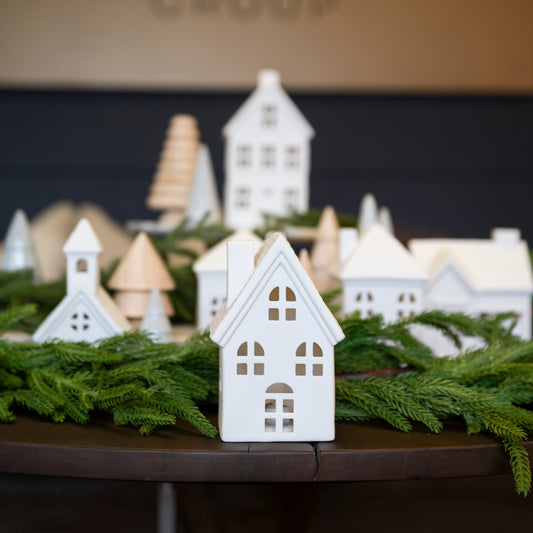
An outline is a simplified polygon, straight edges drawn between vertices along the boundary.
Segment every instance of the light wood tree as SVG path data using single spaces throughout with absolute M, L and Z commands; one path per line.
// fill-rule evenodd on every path
M 311 252 L 311 263 L 313 268 L 315 285 L 320 292 L 330 289 L 335 285 L 335 279 L 331 273 L 332 268 L 338 263 L 339 241 L 339 225 L 335 211 L 332 206 L 326 206 L 321 215 L 318 226 L 316 239 Z
M 114 296 L 115 302 L 134 327 L 139 327 L 146 311 L 151 292 L 154 288 L 160 291 L 167 317 L 175 313 L 167 293 L 175 288 L 175 284 L 166 267 L 147 235 L 143 232 L 136 237 L 125 256 L 119 264 L 108 283 L 108 287 L 116 291 Z
M 168 225 L 178 225 L 185 217 L 193 185 L 200 144 L 200 136 L 196 119 L 192 116 L 180 114 L 172 117 L 167 131 L 166 138 L 161 154 L 147 201 L 147 205 L 150 209 L 163 212 L 160 218 L 161 222 Z
M 298 256 L 301 264 L 307 274 L 311 280 L 315 283 L 314 277 L 314 273 L 312 265 L 310 256 L 306 248 L 302 248 Z

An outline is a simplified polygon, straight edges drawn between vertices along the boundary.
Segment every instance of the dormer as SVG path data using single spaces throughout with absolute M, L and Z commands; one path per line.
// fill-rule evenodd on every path
M 90 224 L 87 219 L 83 218 L 79 222 L 62 249 L 67 259 L 67 294 L 71 293 L 76 289 L 81 286 L 95 293 L 100 283 L 98 263 L 98 257 L 101 251 L 101 246 Z

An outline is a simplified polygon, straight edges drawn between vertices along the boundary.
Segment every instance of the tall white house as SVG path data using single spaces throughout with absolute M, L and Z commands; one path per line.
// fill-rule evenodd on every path
M 509 311 L 514 313 L 516 321 L 515 333 L 525 339 L 531 339 L 531 297 L 533 293 L 533 280 L 527 243 L 521 239 L 520 230 L 513 228 L 496 228 L 492 230 L 491 239 L 414 239 L 409 242 L 409 247 L 413 255 L 429 276 L 429 281 L 424 290 L 424 308 L 429 309 L 440 309 L 448 311 L 458 311 L 477 316 L 490 315 Z
M 210 325 L 211 337 L 220 347 L 220 372 L 219 427 L 222 440 L 232 442 L 267 441 L 325 441 L 334 439 L 335 396 L 334 385 L 334 345 L 344 338 L 343 331 L 326 305 L 286 239 L 280 233 L 272 233 L 254 257 L 254 244 L 250 241 L 228 241 L 228 262 L 227 299 Z
M 258 76 L 258 86 L 222 129 L 225 142 L 225 163 L 224 205 L 226 225 L 238 229 L 250 229 L 260 226 L 263 212 L 280 216 L 288 215 L 293 211 L 304 212 L 309 209 L 310 142 L 315 133 L 312 127 L 281 86 L 279 72 L 272 70 L 261 70 Z

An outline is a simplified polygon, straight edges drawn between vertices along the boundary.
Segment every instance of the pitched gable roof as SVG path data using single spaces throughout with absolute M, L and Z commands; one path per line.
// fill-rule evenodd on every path
M 86 218 L 82 218 L 77 225 L 67 240 L 63 247 L 63 252 L 66 253 L 74 252 L 87 253 L 100 253 L 102 249 L 101 245 L 90 223 Z
M 103 288 L 99 287 L 95 295 L 84 286 L 78 286 L 75 291 L 66 295 L 63 299 L 41 324 L 32 336 L 35 342 L 43 342 L 56 336 L 57 331 L 63 321 L 68 319 L 71 306 L 75 305 L 78 301 L 82 300 L 92 312 L 93 318 L 98 321 L 106 333 L 105 337 L 121 333 L 131 328 L 130 324 L 124 317 L 113 301 Z
M 215 271 L 226 271 L 227 267 L 227 242 L 231 240 L 246 241 L 252 241 L 254 244 L 254 250 L 257 251 L 264 242 L 252 232 L 245 230 L 241 230 L 234 233 L 210 249 L 195 262 L 192 269 L 196 272 Z
M 379 224 L 375 224 L 364 233 L 353 251 L 343 264 L 337 269 L 337 274 L 340 279 L 364 279 L 427 280 L 427 274 L 399 241 Z
M 422 267 L 432 276 L 436 274 L 444 260 L 453 260 L 472 288 L 479 291 L 505 290 L 512 291 L 526 291 L 533 292 L 533 280 L 528 248 L 526 242 L 521 240 L 512 247 L 501 247 L 492 239 L 414 239 L 409 242 L 409 247 L 413 255 Z
M 225 125 L 222 131 L 224 139 L 225 138 L 235 132 L 245 120 L 246 116 L 251 113 L 254 107 L 261 102 L 267 100 L 279 101 L 283 106 L 283 112 L 289 115 L 289 122 L 299 128 L 307 138 L 312 138 L 315 133 L 313 128 L 279 83 L 279 75 L 276 71 L 264 70 L 258 74 L 258 86 L 245 101 Z
M 270 277 L 269 273 L 279 266 L 284 267 L 294 283 L 298 293 L 311 312 L 317 323 L 323 330 L 330 343 L 334 345 L 344 338 L 344 333 L 333 315 L 322 299 L 316 288 L 305 271 L 289 243 L 281 233 L 271 233 L 255 256 L 254 271 L 231 306 L 227 308 L 225 303 L 212 321 L 210 328 L 212 340 L 223 347 L 230 339 L 238 325 L 240 317 L 246 314 L 248 310 L 254 303 L 256 297 Z

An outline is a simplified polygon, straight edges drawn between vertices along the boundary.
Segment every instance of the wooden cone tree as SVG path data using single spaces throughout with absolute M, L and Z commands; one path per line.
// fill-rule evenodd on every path
M 302 248 L 298 256 L 301 264 L 303 267 L 305 271 L 313 282 L 314 284 L 315 280 L 314 277 L 314 273 L 310 257 L 308 252 L 306 248 Z
M 134 327 L 138 327 L 145 313 L 152 289 L 157 289 L 161 292 L 161 296 L 167 316 L 172 316 L 174 312 L 169 298 L 166 292 L 175 289 L 175 284 L 166 267 L 147 235 L 143 232 L 138 235 L 108 282 L 108 287 L 116 291 L 114 297 L 116 303 L 123 313 L 130 321 Z
M 311 261 L 313 268 L 315 285 L 320 292 L 330 289 L 335 283 L 334 279 L 330 272 L 332 268 L 338 261 L 339 238 L 339 225 L 335 211 L 332 206 L 326 206 L 323 211 L 320 218 L 317 230 L 317 236 L 311 252 Z
M 175 115 L 171 119 L 166 138 L 147 201 L 148 208 L 158 211 L 164 211 L 160 218 L 161 222 L 171 225 L 178 225 L 184 219 L 188 204 L 194 179 L 200 141 L 200 137 L 196 119 L 189 115 Z

